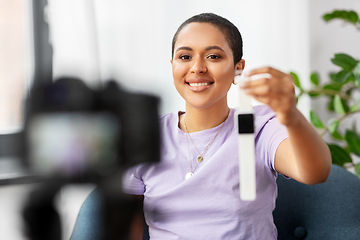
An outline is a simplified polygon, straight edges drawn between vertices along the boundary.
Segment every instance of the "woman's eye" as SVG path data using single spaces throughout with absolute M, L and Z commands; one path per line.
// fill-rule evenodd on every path
M 219 59 L 222 58 L 218 55 L 209 55 L 208 58 L 211 59 Z
M 190 58 L 190 56 L 188 55 L 181 55 L 179 58 L 182 60 L 189 60 Z

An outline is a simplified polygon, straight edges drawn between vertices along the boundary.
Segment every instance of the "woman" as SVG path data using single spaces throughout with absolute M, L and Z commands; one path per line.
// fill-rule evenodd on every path
M 151 239 L 277 239 L 277 234 L 272 215 L 277 194 L 276 178 L 279 173 L 303 183 L 312 184 L 324 182 L 330 173 L 331 159 L 327 145 L 297 109 L 292 79 L 290 75 L 269 67 L 256 69 L 249 72 L 249 76 L 265 73 L 270 74 L 269 77 L 247 82 L 241 86 L 247 93 L 266 105 L 255 107 L 255 133 L 257 192 L 256 201 L 242 201 L 239 196 L 238 153 L 237 132 L 234 126 L 234 109 L 229 109 L 227 102 L 227 93 L 234 80 L 236 70 L 244 70 L 245 62 L 242 58 L 242 42 L 240 33 L 234 25 L 227 20 L 214 14 L 206 13 L 191 17 L 180 26 L 173 39 L 173 56 L 171 62 L 175 87 L 185 101 L 187 111 L 167 114 L 160 118 L 160 123 L 162 142 L 161 148 L 162 154 L 160 163 L 153 165 L 146 164 L 137 166 L 130 170 L 124 178 L 124 192 L 136 195 L 144 195 L 144 211 Z

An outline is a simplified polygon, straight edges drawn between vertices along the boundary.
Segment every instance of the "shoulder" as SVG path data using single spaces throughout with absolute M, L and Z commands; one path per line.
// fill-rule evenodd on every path
M 180 130 L 178 126 L 179 120 L 179 115 L 180 115 L 184 112 L 179 111 L 177 112 L 173 112 L 169 113 L 159 116 L 159 126 L 160 134 L 163 138 L 165 136 L 178 137 L 178 134 L 181 134 L 182 130 Z
M 259 133 L 270 121 L 275 120 L 276 120 L 276 114 L 271 108 L 266 105 L 257 105 L 259 106 L 254 106 L 254 118 L 255 118 L 254 122 L 255 132 L 255 136 L 259 134 Z
M 172 112 L 170 113 L 164 114 L 160 116 L 159 115 L 159 119 L 160 129 L 163 130 L 161 129 L 172 127 L 173 124 L 177 121 L 178 117 L 178 112 Z
M 170 119 L 176 117 L 177 112 L 169 112 L 171 113 L 167 113 L 159 116 L 159 121 L 162 122 Z

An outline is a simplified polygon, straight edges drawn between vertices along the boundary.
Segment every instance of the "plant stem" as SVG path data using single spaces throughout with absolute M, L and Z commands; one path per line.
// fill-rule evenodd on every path
M 313 92 L 320 94 L 330 95 L 332 96 L 339 95 L 340 97 L 341 98 L 345 100 L 351 100 L 351 97 L 348 95 L 342 92 L 334 90 L 328 89 L 323 89 L 319 90 L 317 89 L 313 89 L 315 90 L 305 91 L 304 89 L 304 93 L 308 94 L 312 92 L 315 93 Z
M 343 120 L 349 116 L 353 114 L 360 113 L 360 109 L 358 110 L 357 110 L 353 112 L 349 112 L 343 115 L 336 120 L 340 122 L 339 123 Z M 322 136 L 324 136 L 329 130 L 329 128 L 327 127 L 319 134 Z

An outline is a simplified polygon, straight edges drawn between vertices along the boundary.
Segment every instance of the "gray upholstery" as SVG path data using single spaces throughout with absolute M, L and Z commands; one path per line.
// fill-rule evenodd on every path
M 96 188 L 95 190 L 91 192 L 84 202 L 79 212 L 75 225 L 72 235 L 69 240 L 102 240 L 103 221 L 102 216 L 103 201 L 99 192 Z
M 278 240 L 304 239 L 309 240 L 345 240 L 360 239 L 360 179 L 340 166 L 333 165 L 331 173 L 328 179 L 325 183 L 311 186 L 299 183 L 294 180 L 288 180 L 281 176 L 277 178 L 278 190 L 278 196 L 275 209 L 273 213 L 275 223 L 278 229 Z
M 360 239 L 360 179 L 351 173 L 338 166 L 333 165 L 331 173 L 328 179 L 325 183 L 311 186 L 299 183 L 293 180 L 288 180 L 281 176 L 277 178 L 278 190 L 278 197 L 273 215 L 274 215 L 274 221 L 278 229 L 278 240 L 286 240 L 299 239 L 314 240 L 351 240 Z M 99 194 L 95 191 L 88 196 L 81 209 L 72 235 L 71 240 L 100 240 L 102 226 L 98 224 L 101 216 L 101 206 Z M 149 238 L 146 226 L 144 232 L 144 240 Z

